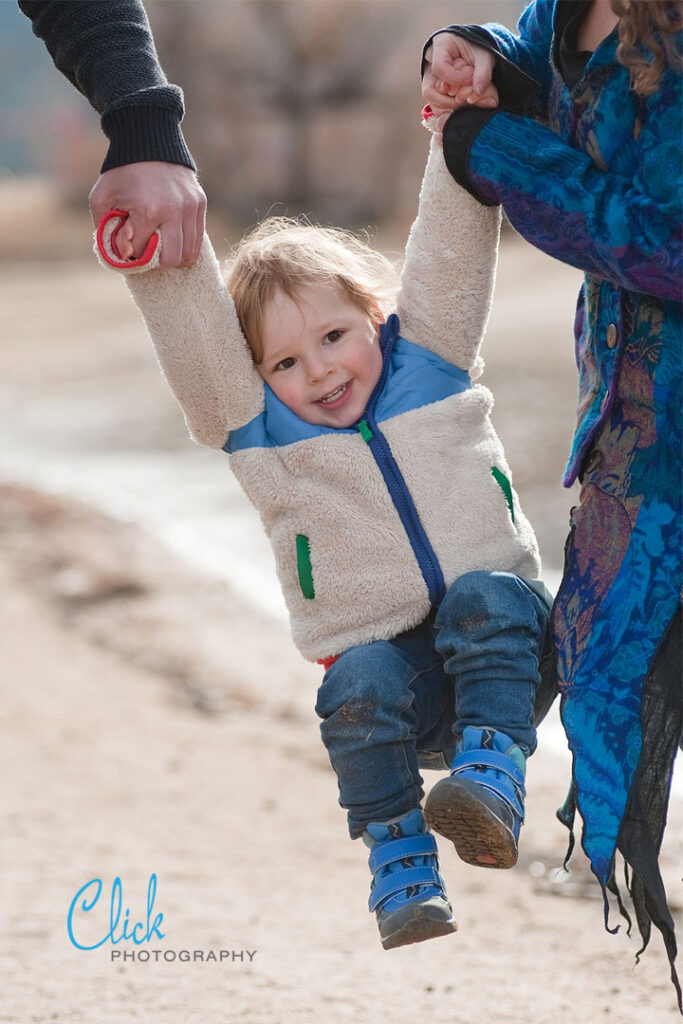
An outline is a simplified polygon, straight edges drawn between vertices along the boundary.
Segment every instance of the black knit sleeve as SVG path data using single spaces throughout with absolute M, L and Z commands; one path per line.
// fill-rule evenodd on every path
M 111 145 L 101 170 L 143 160 L 161 160 L 196 168 L 179 127 L 184 111 L 182 90 L 168 82 L 159 63 L 146 13 L 140 0 L 19 0 L 19 7 L 32 22 L 33 31 L 45 44 L 57 68 L 88 100 L 101 116 L 101 125 Z

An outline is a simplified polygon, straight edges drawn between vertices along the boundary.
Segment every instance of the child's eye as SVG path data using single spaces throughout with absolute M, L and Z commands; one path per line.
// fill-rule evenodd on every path
M 326 341 L 331 342 L 335 342 L 340 339 L 343 333 L 342 329 L 336 329 L 327 333 L 325 337 Z
M 292 367 L 295 363 L 295 359 L 292 357 L 287 357 L 280 361 L 275 367 L 276 371 L 282 370 L 286 370 Z

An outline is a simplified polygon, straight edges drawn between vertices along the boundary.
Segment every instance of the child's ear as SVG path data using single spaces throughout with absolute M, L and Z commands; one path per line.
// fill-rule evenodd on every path
M 370 308 L 370 317 L 372 322 L 375 327 L 379 327 L 385 321 L 385 317 L 381 309 L 377 303 L 373 303 Z

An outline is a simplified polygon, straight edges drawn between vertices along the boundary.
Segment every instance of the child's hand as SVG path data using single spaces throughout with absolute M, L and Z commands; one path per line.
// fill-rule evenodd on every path
M 481 47 L 471 43 L 450 32 L 442 32 L 435 36 L 425 55 L 427 63 L 423 78 L 422 89 L 423 97 L 437 116 L 446 110 L 451 111 L 462 105 L 471 105 L 490 109 L 498 106 L 498 92 L 491 79 L 495 61 L 493 54 Z
M 440 91 L 441 97 L 440 102 L 430 104 L 433 110 L 440 113 L 446 110 L 450 113 L 459 107 L 465 105 L 488 109 L 497 108 L 499 101 L 498 91 L 495 86 L 491 83 L 485 88 L 484 92 L 480 94 L 475 91 L 472 84 L 460 86 L 454 94 L 451 87 L 446 82 L 441 82 Z
M 442 145 L 442 135 L 444 127 L 447 121 L 453 113 L 453 109 L 434 108 L 431 104 L 427 104 L 422 110 L 422 125 L 434 135 L 439 145 Z M 497 97 L 494 104 L 489 104 L 477 103 L 476 106 L 497 106 Z

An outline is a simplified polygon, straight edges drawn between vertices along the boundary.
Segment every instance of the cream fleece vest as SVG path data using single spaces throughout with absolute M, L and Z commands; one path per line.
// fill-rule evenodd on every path
M 450 178 L 437 144 L 432 142 L 416 220 L 411 230 L 397 303 L 398 320 L 392 316 L 384 327 L 385 369 L 374 407 L 355 429 L 316 428 L 301 421 L 283 427 L 277 406 L 255 368 L 209 240 L 205 237 L 200 259 L 193 268 L 131 274 L 127 281 L 155 346 L 161 367 L 184 413 L 194 440 L 226 451 L 239 482 L 258 511 L 272 546 L 297 648 L 310 661 L 330 657 L 353 645 L 392 637 L 418 624 L 457 576 L 474 569 L 509 571 L 534 580 L 541 570 L 534 532 L 521 511 L 501 444 L 489 419 L 493 398 L 487 389 L 470 381 L 482 371 L 479 349 L 490 307 L 494 280 L 500 212 L 480 205 Z

